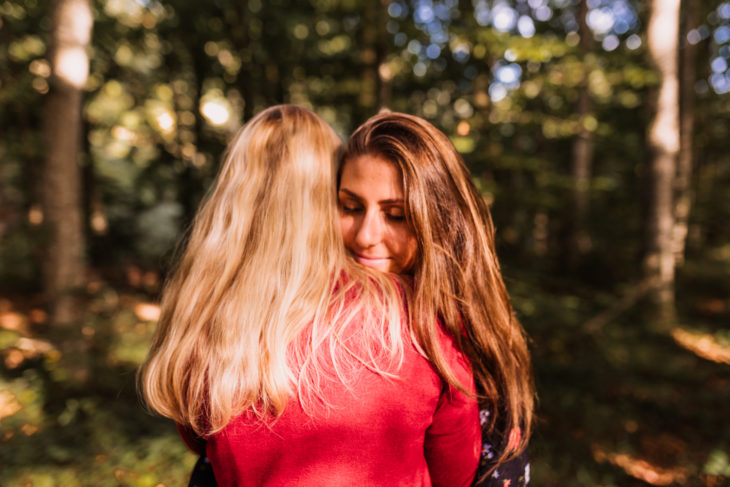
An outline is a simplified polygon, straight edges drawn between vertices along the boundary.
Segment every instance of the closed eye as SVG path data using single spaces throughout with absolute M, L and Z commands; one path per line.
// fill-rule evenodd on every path
M 396 214 L 386 213 L 386 218 L 391 221 L 397 222 L 401 222 L 405 221 L 405 216 L 402 214 Z
M 356 204 L 350 203 L 340 202 L 339 206 L 340 206 L 341 211 L 346 214 L 355 214 L 360 212 L 364 210 L 363 209 L 362 206 Z
M 394 222 L 401 222 L 405 221 L 405 213 L 403 207 L 399 205 L 392 206 L 386 206 L 383 211 L 387 219 Z

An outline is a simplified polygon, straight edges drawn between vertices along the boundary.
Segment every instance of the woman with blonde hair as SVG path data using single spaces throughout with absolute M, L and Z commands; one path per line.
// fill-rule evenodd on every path
M 215 184 L 198 212 L 179 263 L 164 290 L 159 324 L 148 356 L 139 373 L 141 393 L 151 409 L 177 422 L 189 447 L 208 456 L 219 485 L 356 485 L 463 486 L 471 484 L 478 464 L 480 433 L 472 372 L 459 334 L 441 332 L 434 314 L 406 303 L 409 286 L 348 259 L 337 223 L 336 167 L 341 143 L 327 123 L 308 110 L 286 104 L 266 109 L 247 123 L 232 141 Z M 408 320 L 409 315 L 431 322 L 417 325 Z M 433 335 L 422 340 L 424 330 Z
M 407 114 L 388 112 L 372 117 L 356 130 L 347 143 L 340 170 L 339 193 L 341 228 L 345 244 L 353 258 L 366 267 L 411 276 L 412 299 L 409 303 L 409 320 L 414 337 L 441 376 L 454 386 L 459 384 L 439 346 L 439 325 L 429 317 L 437 316 L 458 349 L 469 358 L 478 390 L 484 441 L 478 479 L 481 485 L 523 485 L 529 482 L 529 467 L 525 450 L 532 427 L 534 392 L 530 359 L 524 331 L 514 315 L 496 256 L 493 225 L 488 207 L 472 182 L 466 165 L 446 135 L 425 120 Z

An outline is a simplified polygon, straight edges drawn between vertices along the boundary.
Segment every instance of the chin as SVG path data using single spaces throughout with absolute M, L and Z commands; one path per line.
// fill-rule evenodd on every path
M 389 264 L 367 264 L 361 263 L 361 265 L 377 271 L 385 273 L 392 272 L 391 267 Z

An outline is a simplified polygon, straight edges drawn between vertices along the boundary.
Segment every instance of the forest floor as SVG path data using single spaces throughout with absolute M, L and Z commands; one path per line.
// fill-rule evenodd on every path
M 661 485 L 716 486 L 730 485 L 730 254 L 730 246 L 701 263 L 688 262 L 677 278 L 678 321 L 672 326 L 657 331 L 648 325 L 645 311 L 635 302 L 641 293 L 641 285 L 628 286 L 615 295 L 577 286 L 574 280 L 532 275 L 511 279 L 509 287 L 517 310 L 531 338 L 538 396 L 538 422 L 531 446 L 533 485 L 559 486 L 624 486 Z
M 661 331 L 652 331 L 631 297 L 638 292 L 629 286 L 615 293 L 599 292 L 561 278 L 505 272 L 516 309 L 531 339 L 539 402 L 537 426 L 531 444 L 531 484 L 538 486 L 617 486 L 672 485 L 712 487 L 730 485 L 730 257 L 728 248 L 698 263 L 687 262 L 677 281 L 679 324 Z M 157 275 L 131 267 L 112 281 L 89 275 L 88 294 L 82 331 L 89 359 L 84 363 L 89 376 L 82 388 L 70 381 L 69 362 L 52 343 L 38 296 L 0 296 L 0 466 L 5 486 L 127 486 L 148 487 L 185 485 L 195 459 L 178 438 L 173 423 L 146 413 L 135 392 L 135 369 L 146 353 L 159 311 L 154 297 L 158 292 Z

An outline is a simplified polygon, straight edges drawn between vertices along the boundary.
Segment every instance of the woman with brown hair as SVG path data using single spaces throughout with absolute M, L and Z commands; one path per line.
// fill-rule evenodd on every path
M 409 285 L 395 275 L 378 272 L 348 258 L 338 224 L 336 180 L 341 143 L 331 128 L 313 112 L 284 104 L 263 111 L 246 124 L 231 142 L 216 182 L 198 212 L 179 263 L 162 293 L 161 315 L 149 354 L 139 373 L 141 391 L 149 408 L 177 422 L 186 443 L 200 454 L 207 454 L 219 485 L 284 486 L 360 485 L 377 486 L 469 486 L 473 480 L 479 459 L 480 434 L 473 376 L 467 357 L 459 349 L 460 337 L 451 337 L 436 324 L 436 314 L 410 313 L 415 318 L 425 317 L 431 324 L 413 326 L 406 310 Z M 419 344 L 421 329 L 433 335 Z
M 353 258 L 366 267 L 411 276 L 412 297 L 409 303 L 409 319 L 416 341 L 442 377 L 455 387 L 461 387 L 441 351 L 437 339 L 440 325 L 444 328 L 460 350 L 469 358 L 479 394 L 483 439 L 483 449 L 478 479 L 485 485 L 525 485 L 529 480 L 529 466 L 524 453 L 532 427 L 534 392 L 530 359 L 524 331 L 514 315 L 501 273 L 495 250 L 494 229 L 488 207 L 470 179 L 469 171 L 448 137 L 425 120 L 406 114 L 390 112 L 374 116 L 357 129 L 348 141 L 339 172 L 339 200 L 341 228 L 345 244 Z

